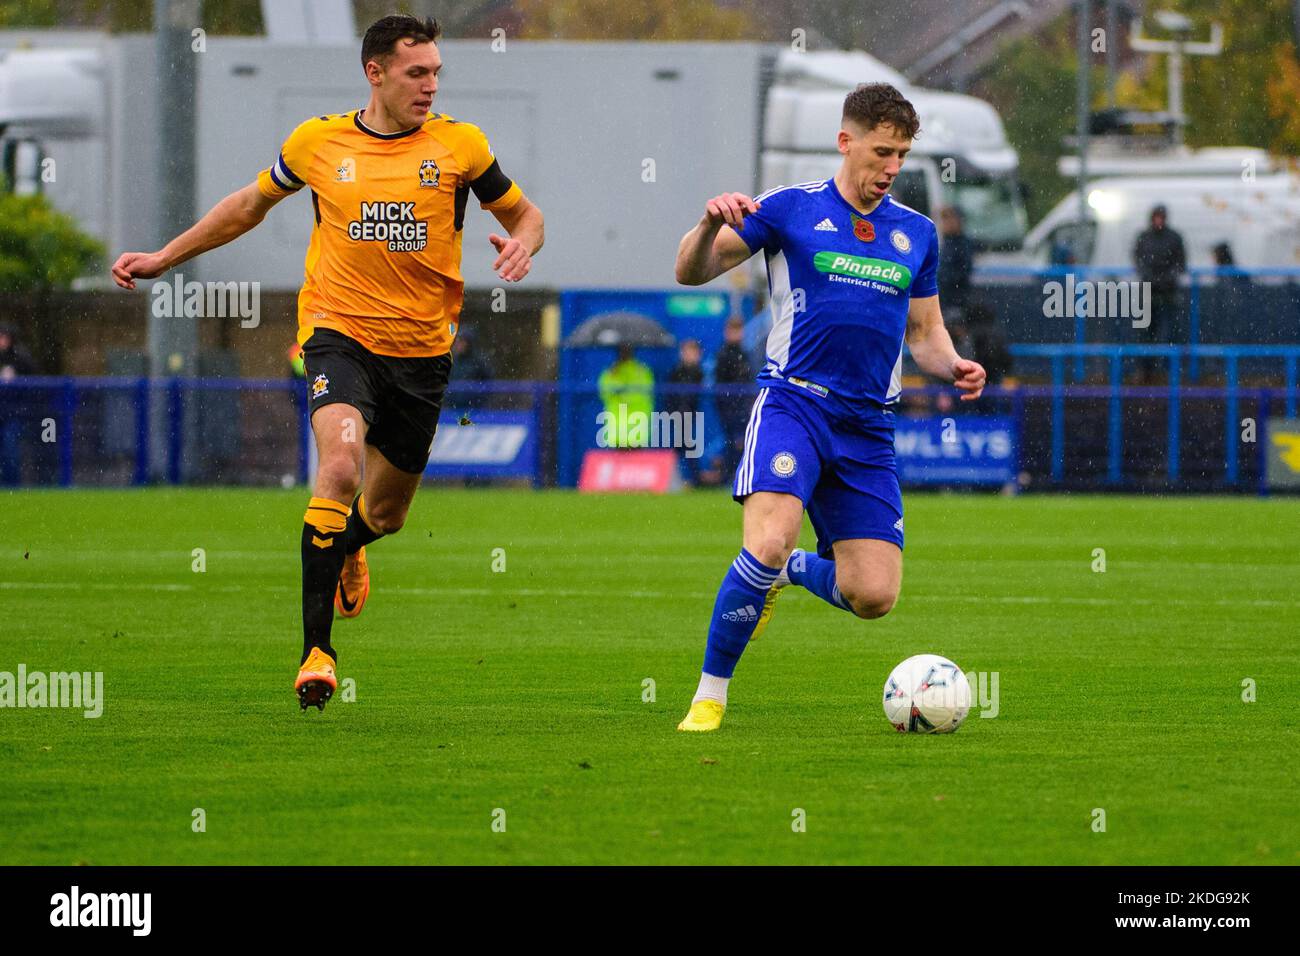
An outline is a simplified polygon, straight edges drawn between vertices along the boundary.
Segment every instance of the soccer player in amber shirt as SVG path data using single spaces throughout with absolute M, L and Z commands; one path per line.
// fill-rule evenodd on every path
M 498 254 L 492 267 L 506 282 L 523 279 L 543 241 L 543 214 L 501 170 L 482 130 L 430 110 L 441 65 L 437 21 L 390 15 L 374 23 L 364 35 L 361 60 L 372 92 L 364 110 L 309 119 L 291 133 L 274 163 L 252 184 L 226 197 L 190 229 L 155 253 L 124 253 L 111 268 L 116 283 L 126 289 L 252 230 L 278 201 L 306 187 L 312 196 L 314 222 L 297 314 L 320 465 L 301 536 L 304 647 L 295 689 L 302 707 L 323 707 L 336 688 L 336 652 L 329 639 L 335 609 L 345 618 L 359 615 L 371 588 L 364 546 L 401 528 L 428 458 L 451 365 L 450 353 L 462 304 L 461 229 L 470 191 L 509 234 L 488 236 Z

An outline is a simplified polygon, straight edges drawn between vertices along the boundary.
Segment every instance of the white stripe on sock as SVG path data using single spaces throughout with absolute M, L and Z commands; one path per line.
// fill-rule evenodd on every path
M 732 569 L 739 576 L 748 584 L 758 590 L 761 586 L 758 581 L 752 578 L 737 562 L 733 562 Z
M 764 592 L 771 587 L 771 581 L 764 581 L 764 579 L 746 568 L 738 560 L 733 562 L 732 568 L 742 579 L 752 587 L 756 589 Z
M 733 563 L 739 573 L 756 586 L 765 589 L 770 588 L 779 573 L 766 568 L 742 552 Z

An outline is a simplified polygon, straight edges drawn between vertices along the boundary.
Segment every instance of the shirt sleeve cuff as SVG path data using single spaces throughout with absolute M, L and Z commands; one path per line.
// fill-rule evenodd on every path
M 272 198 L 281 198 L 292 194 L 297 190 L 289 189 L 285 189 L 275 182 L 269 169 L 260 172 L 257 179 L 259 190 L 263 195 Z
M 523 197 L 523 192 L 517 183 L 512 183 L 510 187 L 503 195 L 489 203 L 482 203 L 481 208 L 491 211 L 498 211 L 508 209 L 517 204 Z

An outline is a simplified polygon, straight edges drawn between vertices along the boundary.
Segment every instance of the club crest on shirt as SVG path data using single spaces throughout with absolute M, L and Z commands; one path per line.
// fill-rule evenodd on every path
M 343 183 L 356 183 L 356 160 L 350 156 L 341 160 L 340 164 L 336 170 L 336 182 Z
M 439 184 L 440 180 L 440 170 L 435 160 L 431 159 L 426 159 L 421 164 L 419 171 L 419 183 L 420 187 L 436 188 Z
M 318 374 L 313 381 L 311 386 L 312 396 L 312 400 L 328 394 L 329 381 L 325 374 Z
M 899 230 L 896 229 L 891 232 L 890 239 L 894 247 L 900 252 L 905 254 L 910 252 L 912 247 L 911 241 L 907 235 Z
M 794 455 L 788 452 L 779 452 L 772 459 L 770 463 L 771 470 L 777 477 L 786 478 L 791 476 L 797 471 L 797 461 Z
M 853 216 L 854 236 L 862 242 L 873 242 L 876 237 L 873 224 L 868 220 Z

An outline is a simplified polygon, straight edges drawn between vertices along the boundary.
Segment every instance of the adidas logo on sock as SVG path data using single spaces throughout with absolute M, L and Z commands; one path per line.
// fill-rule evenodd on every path
M 829 217 L 824 219 L 815 226 L 815 231 L 838 231 Z
M 748 605 L 743 608 L 722 614 L 723 619 L 732 622 L 739 622 L 748 623 L 757 621 L 759 614 L 752 605 Z

